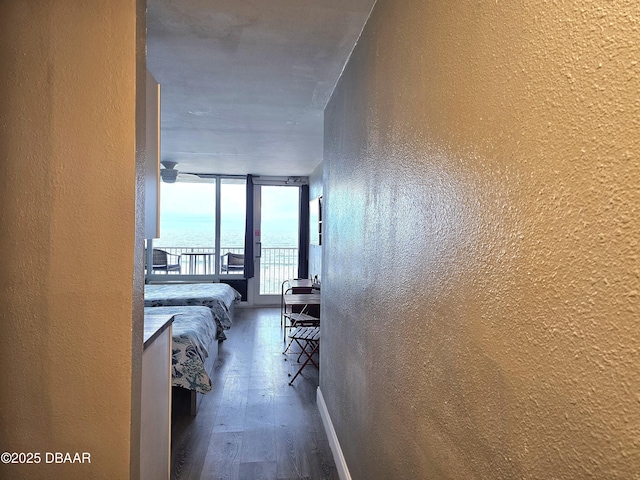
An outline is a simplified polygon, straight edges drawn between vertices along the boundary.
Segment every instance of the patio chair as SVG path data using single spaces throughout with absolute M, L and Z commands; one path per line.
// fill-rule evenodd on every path
M 158 249 L 153 249 L 153 271 L 166 271 L 167 273 L 171 271 L 180 271 L 181 267 L 180 263 L 181 255 L 177 254 L 172 254 L 164 250 Z M 177 259 L 174 261 L 173 259 Z
M 229 252 L 221 256 L 221 273 L 243 273 L 244 267 L 244 254 L 241 254 Z

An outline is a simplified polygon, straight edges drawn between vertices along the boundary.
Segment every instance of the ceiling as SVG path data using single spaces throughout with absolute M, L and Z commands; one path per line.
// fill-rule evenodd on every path
M 161 160 L 178 162 L 176 169 L 182 172 L 242 175 L 307 176 L 323 159 L 323 110 L 373 5 L 376 0 L 147 0 L 147 61 L 149 70 L 161 85 Z

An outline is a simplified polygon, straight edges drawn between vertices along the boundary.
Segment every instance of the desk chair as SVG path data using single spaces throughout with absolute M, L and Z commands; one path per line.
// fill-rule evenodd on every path
M 320 321 L 320 294 L 299 293 L 299 294 L 288 293 L 283 296 L 283 312 L 282 316 L 283 320 L 282 324 L 283 330 L 283 342 L 286 342 L 287 331 L 300 326 L 318 326 Z
M 282 282 L 281 289 L 281 328 L 283 328 L 285 324 L 285 320 L 286 306 L 284 302 L 285 294 L 313 293 L 312 292 L 314 288 L 311 280 L 295 278 L 296 279 L 287 279 Z M 301 309 L 292 308 L 290 313 L 299 313 Z M 301 287 L 300 283 L 305 283 Z M 306 282 L 310 282 L 307 286 Z

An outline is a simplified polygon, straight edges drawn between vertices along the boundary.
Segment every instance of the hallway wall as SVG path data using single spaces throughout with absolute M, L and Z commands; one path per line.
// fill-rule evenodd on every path
M 144 98 L 144 2 L 116 1 L 71 2 L 56 0 L 44 2 L 1 2 L 0 11 L 2 68 L 0 74 L 0 154 L 3 172 L 0 176 L 0 245 L 3 255 L 0 288 L 0 416 L 0 452 L 39 452 L 41 461 L 30 464 L 0 464 L 0 478 L 59 479 L 114 479 L 137 478 L 139 470 L 140 394 L 140 366 L 142 350 L 142 225 L 143 199 L 141 158 L 136 160 L 137 131 L 144 141 L 144 117 L 136 124 L 136 91 Z M 46 453 L 69 453 L 72 460 L 77 451 L 84 463 L 53 464 Z M 136 85 L 138 71 L 142 80 Z
M 640 369 L 640 268 L 638 219 L 640 212 L 640 101 L 640 31 L 638 2 L 495 2 L 400 0 L 379 0 L 325 111 L 323 303 L 322 346 L 320 386 L 353 479 L 394 479 L 633 478 L 640 470 Z

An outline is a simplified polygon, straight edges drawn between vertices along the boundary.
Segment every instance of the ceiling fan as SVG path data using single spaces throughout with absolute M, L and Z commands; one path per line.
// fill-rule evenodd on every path
M 175 183 L 177 180 L 187 182 L 196 182 L 205 180 L 197 174 L 191 173 L 180 172 L 175 168 L 178 162 L 170 161 L 161 161 L 160 163 L 164 168 L 160 168 L 160 175 L 162 180 L 166 183 Z

